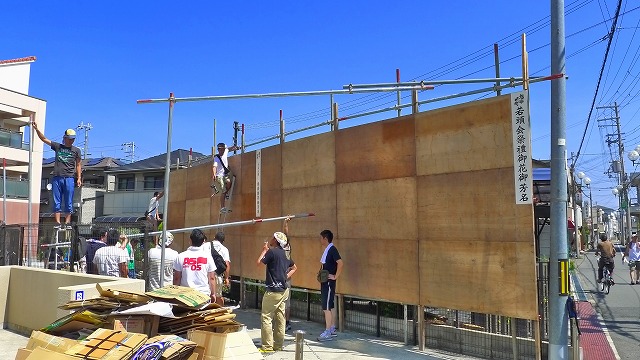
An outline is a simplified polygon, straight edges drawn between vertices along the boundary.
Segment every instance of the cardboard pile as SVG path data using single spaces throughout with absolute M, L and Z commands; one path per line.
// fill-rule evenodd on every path
M 89 359 L 120 360 L 137 359 L 160 360 L 196 360 L 247 359 L 262 358 L 242 324 L 237 322 L 231 308 L 223 308 L 216 304 L 210 304 L 207 296 L 193 289 L 172 285 L 144 294 L 104 288 L 96 284 L 101 297 L 82 301 L 72 301 L 60 307 L 74 312 L 58 320 L 39 331 L 34 331 L 26 348 L 19 350 L 15 360 L 68 360 Z M 188 340 L 177 335 L 188 336 Z

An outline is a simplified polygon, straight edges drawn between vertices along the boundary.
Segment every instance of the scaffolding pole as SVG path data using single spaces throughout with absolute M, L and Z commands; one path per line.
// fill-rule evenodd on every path
M 344 94 L 369 93 L 378 92 L 391 92 L 417 90 L 431 90 L 435 87 L 428 85 L 399 86 L 394 85 L 387 87 L 380 87 L 361 89 L 326 90 L 317 91 L 295 92 L 268 93 L 260 94 L 228 95 L 210 96 L 196 97 L 174 98 L 171 100 L 169 98 L 137 100 L 138 104 L 158 103 L 171 101 L 175 102 L 206 101 L 243 99 L 252 98 L 270 98 L 279 97 L 302 96 L 321 95 Z
M 143 237 L 146 235 L 154 236 L 153 235 L 163 234 L 164 239 L 164 232 L 168 231 L 172 233 L 177 233 L 188 232 L 196 229 L 205 230 L 216 228 L 232 227 L 236 226 L 251 225 L 259 223 L 283 220 L 287 218 L 302 218 L 314 216 L 316 215 L 313 213 L 302 213 L 298 214 L 276 217 L 263 219 L 264 218 L 256 218 L 254 219 L 241 221 L 206 225 L 182 228 L 167 230 L 164 226 L 162 231 L 149 232 L 148 234 L 142 233 L 127 235 L 128 238 L 134 238 Z

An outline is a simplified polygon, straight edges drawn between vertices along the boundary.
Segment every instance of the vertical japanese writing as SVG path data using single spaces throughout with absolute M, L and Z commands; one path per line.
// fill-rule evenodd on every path
M 259 149 L 257 150 L 256 151 L 256 198 L 256 217 L 261 217 L 261 161 L 261 150 Z
M 528 105 L 528 93 L 525 91 L 510 94 L 511 95 L 512 123 L 513 156 L 514 166 L 515 190 L 515 198 L 516 204 L 532 204 L 532 163 L 530 143 L 530 125 Z

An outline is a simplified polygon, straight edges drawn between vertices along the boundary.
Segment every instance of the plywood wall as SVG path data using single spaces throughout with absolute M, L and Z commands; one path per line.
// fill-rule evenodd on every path
M 322 249 L 319 240 L 320 230 L 329 229 L 335 233 L 335 244 L 344 259 L 345 271 L 338 284 L 338 293 L 361 297 L 503 315 L 537 320 L 537 304 L 532 205 L 515 205 L 511 126 L 510 96 L 490 99 L 325 133 L 261 150 L 261 216 L 266 218 L 313 211 L 315 217 L 294 220 L 290 225 L 293 257 L 300 269 L 292 281 L 295 286 L 319 289 L 315 278 Z M 171 228 L 217 223 L 220 198 L 209 196 L 210 163 L 172 173 L 169 218 Z M 263 242 L 282 227 L 280 222 L 226 228 L 227 245 L 232 257 L 232 275 L 264 279 L 264 267 L 255 264 Z M 238 176 L 227 221 L 249 220 L 256 216 L 256 151 L 230 157 L 230 167 Z

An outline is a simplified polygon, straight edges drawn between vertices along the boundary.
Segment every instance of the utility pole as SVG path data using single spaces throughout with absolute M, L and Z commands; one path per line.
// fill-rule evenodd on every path
M 83 156 L 83 160 L 86 160 L 87 155 L 91 155 L 89 154 L 88 153 L 88 132 L 93 128 L 91 124 L 91 123 L 84 124 L 81 120 L 81 122 L 77 127 L 77 129 L 82 130 L 84 130 L 84 145 Z
M 611 135 L 617 139 L 613 140 L 607 139 L 608 146 L 612 143 L 617 143 L 618 147 L 619 162 L 620 166 L 619 173 L 619 186 L 621 186 L 621 190 L 619 192 L 619 200 L 621 215 L 620 229 L 621 237 L 620 241 L 622 245 L 626 245 L 629 239 L 628 232 L 630 236 L 631 224 L 631 220 L 629 208 L 629 198 L 628 194 L 630 185 L 627 180 L 624 162 L 624 145 L 622 139 L 622 135 L 620 127 L 620 120 L 617 102 L 614 102 L 614 106 L 608 106 L 598 107 L 598 109 L 605 108 L 613 109 L 615 113 L 615 118 L 602 119 L 603 121 L 608 120 L 615 120 L 616 134 Z M 616 172 L 616 167 L 613 165 L 613 171 Z
M 568 274 L 567 218 L 566 119 L 566 78 L 562 77 L 551 82 L 551 163 L 550 212 L 550 229 L 551 233 L 549 273 L 548 301 L 549 315 L 549 333 L 548 356 L 549 360 L 567 360 L 569 355 L 568 346 L 569 321 L 567 307 L 568 294 L 567 288 Z M 564 0 L 551 0 L 551 72 L 555 74 L 566 73 L 565 62 L 565 49 Z
M 134 162 L 135 160 L 135 142 L 128 142 L 124 143 L 120 146 L 123 146 L 122 150 L 124 150 L 126 154 L 130 157 L 130 163 Z

